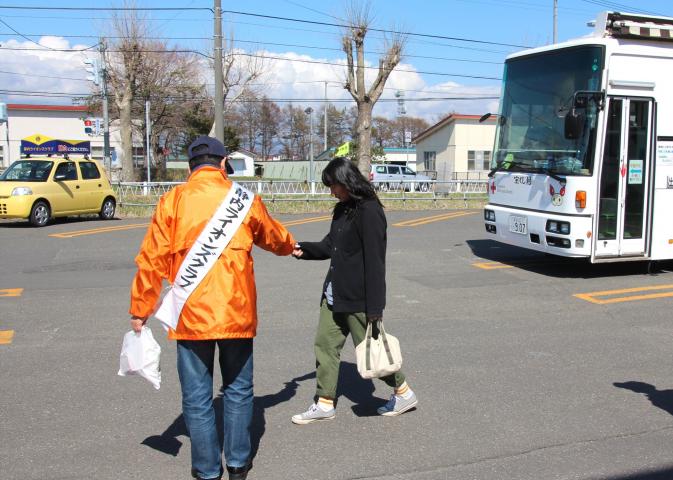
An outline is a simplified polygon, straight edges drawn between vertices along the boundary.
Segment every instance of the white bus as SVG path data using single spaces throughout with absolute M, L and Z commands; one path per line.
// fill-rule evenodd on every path
M 593 35 L 562 43 L 513 54 L 506 59 L 493 159 L 488 183 L 489 201 L 484 210 L 486 230 L 499 242 L 562 256 L 590 258 L 592 262 L 673 259 L 673 18 L 604 12 L 597 19 Z

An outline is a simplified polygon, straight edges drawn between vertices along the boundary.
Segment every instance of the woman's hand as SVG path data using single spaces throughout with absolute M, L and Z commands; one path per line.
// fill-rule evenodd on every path
M 366 317 L 367 322 L 370 323 L 382 322 L 383 321 L 383 317 L 381 313 L 381 315 L 371 315 L 367 314 Z

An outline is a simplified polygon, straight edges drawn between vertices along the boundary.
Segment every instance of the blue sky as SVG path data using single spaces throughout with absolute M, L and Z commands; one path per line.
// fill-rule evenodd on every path
M 409 36 L 403 62 L 390 79 L 384 98 L 393 99 L 397 89 L 405 91 L 408 115 L 421 116 L 432 121 L 452 110 L 464 113 L 479 113 L 497 108 L 497 99 L 420 102 L 418 98 L 457 96 L 493 97 L 499 94 L 502 63 L 507 54 L 521 50 L 520 46 L 541 46 L 552 42 L 552 0 L 370 0 L 374 27 L 475 41 Z M 324 82 L 328 81 L 328 99 L 348 99 L 340 85 L 344 78 L 343 54 L 340 50 L 340 29 L 331 26 L 240 14 L 245 13 L 325 23 L 341 23 L 348 1 L 276 0 L 252 0 L 237 2 L 223 0 L 223 9 L 242 13 L 224 13 L 224 33 L 233 33 L 242 52 L 267 55 L 267 74 L 259 82 L 259 90 L 274 99 L 321 99 L 324 94 Z M 89 89 L 82 61 L 88 54 L 80 52 L 60 52 L 46 49 L 80 49 L 96 44 L 96 35 L 110 34 L 109 11 L 83 10 L 25 10 L 0 8 L 0 92 L 17 91 L 79 93 Z M 136 7 L 176 7 L 194 10 L 145 12 L 153 36 L 167 38 L 170 44 L 207 53 L 212 45 L 208 38 L 212 36 L 212 1 L 194 0 L 136 0 Z M 587 22 L 606 9 L 673 16 L 673 2 L 669 0 L 558 0 L 558 40 L 562 41 L 591 33 Z M 123 7 L 123 1 L 72 1 L 0 0 L 0 6 L 101 7 Z M 0 93 L 0 101 L 35 103 L 70 103 L 67 97 L 12 95 Z M 368 61 L 375 66 L 383 44 L 383 33 L 370 32 L 367 43 Z M 377 108 L 377 114 L 393 116 L 396 110 L 395 103 L 382 103 Z M 295 100 L 308 106 L 307 101 Z

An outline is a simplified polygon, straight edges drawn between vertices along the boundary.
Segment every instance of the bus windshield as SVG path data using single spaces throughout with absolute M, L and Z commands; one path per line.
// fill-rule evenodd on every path
M 500 115 L 497 129 L 495 151 L 491 167 L 495 170 L 507 170 L 553 174 L 588 176 L 592 174 L 596 134 L 596 123 L 599 106 L 594 101 L 588 102 L 583 110 L 586 120 L 582 133 L 575 139 L 566 139 L 564 134 L 565 116 L 573 107 L 575 93 L 579 91 L 597 91 L 601 89 L 601 78 L 603 67 L 604 49 L 600 46 L 582 46 L 511 59 L 506 62 Z

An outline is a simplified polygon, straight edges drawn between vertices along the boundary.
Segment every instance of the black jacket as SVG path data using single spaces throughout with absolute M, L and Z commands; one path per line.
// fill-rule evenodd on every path
M 343 313 L 364 312 L 369 315 L 382 315 L 385 305 L 386 288 L 385 283 L 385 261 L 387 238 L 387 224 L 383 209 L 376 199 L 363 200 L 338 203 L 335 207 L 329 234 L 321 242 L 299 242 L 303 252 L 302 259 L 315 260 L 331 259 L 330 266 L 323 287 L 323 294 L 328 283 L 332 281 L 333 311 Z

